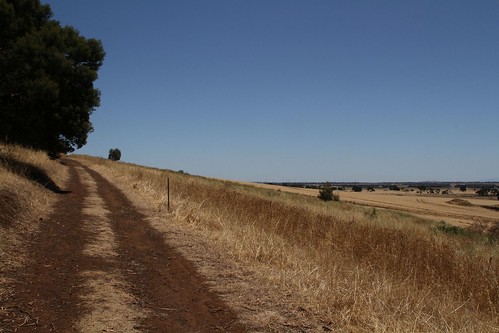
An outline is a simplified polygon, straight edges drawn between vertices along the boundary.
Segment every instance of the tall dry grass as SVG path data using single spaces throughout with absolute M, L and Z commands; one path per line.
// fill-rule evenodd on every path
M 14 145 L 0 144 L 0 290 L 4 281 L 2 272 L 21 267 L 26 259 L 26 247 L 27 239 L 37 232 L 40 220 L 50 214 L 51 206 L 56 199 L 56 195 L 50 190 L 43 186 L 51 179 L 53 183 L 63 185 L 67 174 L 66 169 L 59 163 L 48 158 L 46 153 L 29 149 Z
M 475 237 L 451 236 L 438 232 L 431 223 L 408 215 L 387 211 L 377 211 L 343 203 L 325 203 L 313 198 L 238 184 L 87 157 L 78 157 L 101 171 L 130 184 L 130 190 L 137 190 L 160 210 L 165 210 L 165 179 L 169 176 L 172 186 L 172 214 L 179 225 L 202 231 L 209 242 L 258 275 L 263 283 L 275 285 L 293 295 L 288 301 L 293 301 L 319 316 L 336 328 L 349 331 L 404 332 L 410 331 L 429 332 L 486 332 L 499 330 L 499 270 L 497 245 L 486 243 L 485 238 Z

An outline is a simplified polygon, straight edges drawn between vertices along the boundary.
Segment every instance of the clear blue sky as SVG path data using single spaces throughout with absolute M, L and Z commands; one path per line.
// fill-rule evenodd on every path
M 215 177 L 254 181 L 378 181 L 479 180 L 499 178 L 499 0 L 444 1 L 438 0 L 408 1 L 259 0 L 97 1 L 41 0 L 51 5 L 56 20 L 77 28 L 83 36 L 101 39 L 107 54 L 96 85 L 102 92 L 101 105 L 92 116 L 95 132 L 89 135 L 88 144 L 76 153 L 107 157 L 109 148 L 119 147 L 124 161 Z

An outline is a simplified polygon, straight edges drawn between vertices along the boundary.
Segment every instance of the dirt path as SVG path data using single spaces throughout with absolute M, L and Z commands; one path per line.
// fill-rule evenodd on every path
M 61 195 L 55 211 L 50 218 L 42 222 L 41 231 L 30 245 L 30 260 L 24 270 L 10 273 L 16 282 L 12 285 L 10 297 L 0 304 L 0 332 L 75 332 L 244 332 L 235 315 L 207 286 L 192 264 L 164 242 L 164 237 L 147 223 L 145 217 L 139 213 L 120 191 L 97 173 L 72 160 L 64 161 L 70 169 L 70 178 L 66 189 L 69 193 Z

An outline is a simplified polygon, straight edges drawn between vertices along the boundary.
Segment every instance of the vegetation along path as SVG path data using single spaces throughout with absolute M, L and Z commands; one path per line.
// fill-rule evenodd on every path
M 83 332 L 241 332 L 245 331 L 231 311 L 206 285 L 192 264 L 164 242 L 164 238 L 146 222 L 145 217 L 139 213 L 120 191 L 96 172 L 85 167 L 73 160 L 63 161 L 71 171 L 67 186 L 50 218 L 42 222 L 42 230 L 30 246 L 30 260 L 23 271 L 11 272 L 14 283 L 9 299 L 0 306 L 7 311 L 0 312 L 0 332 L 27 332 L 31 331 L 62 332 L 78 331 Z

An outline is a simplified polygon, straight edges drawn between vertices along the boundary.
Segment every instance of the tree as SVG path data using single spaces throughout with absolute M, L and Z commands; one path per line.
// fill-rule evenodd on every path
M 488 196 L 490 191 L 491 191 L 491 188 L 487 187 L 482 187 L 484 188 L 481 188 L 477 191 L 476 192 L 477 195 L 482 196 Z
M 360 192 L 362 191 L 362 187 L 360 186 L 353 186 L 352 189 L 352 191 L 356 192 Z
M 329 183 L 326 183 L 319 191 L 319 193 L 318 198 L 324 201 L 339 201 L 339 195 L 335 195 L 334 193 L 334 189 L 336 188 L 332 187 Z
M 100 103 L 100 93 L 92 84 L 97 78 L 97 72 L 102 64 L 105 55 L 101 42 L 95 39 L 87 39 L 81 36 L 75 28 L 68 26 L 62 27 L 59 22 L 51 19 L 52 13 L 49 5 L 42 5 L 39 0 L 0 0 L 0 140 L 45 150 L 54 157 L 61 153 L 71 152 L 85 144 L 89 133 L 93 130 L 90 120 L 90 115 Z
M 108 159 L 112 160 L 113 161 L 119 161 L 121 158 L 121 151 L 117 148 L 113 149 L 110 149 L 109 152 Z
M 332 201 L 333 199 L 333 191 L 332 187 L 328 184 L 327 184 L 319 190 L 319 198 L 324 201 Z

